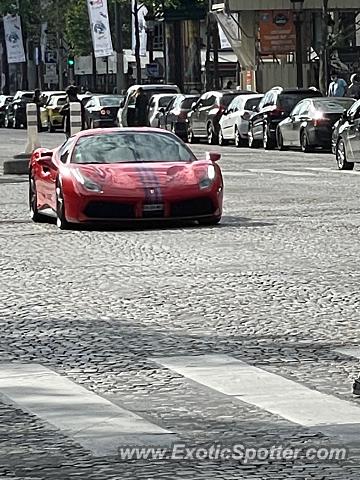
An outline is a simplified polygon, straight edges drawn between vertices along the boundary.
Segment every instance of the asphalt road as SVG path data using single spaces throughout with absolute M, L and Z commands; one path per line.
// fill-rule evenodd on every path
M 32 224 L 27 215 L 27 184 L 22 177 L 0 176 L 0 323 L 0 477 L 12 479 L 236 479 L 360 479 L 358 441 L 360 401 L 351 395 L 351 382 L 359 372 L 358 325 L 360 270 L 357 251 L 359 232 L 359 172 L 338 172 L 332 155 L 240 149 L 231 146 L 210 148 L 223 154 L 221 162 L 225 180 L 225 213 L 219 227 L 151 225 L 124 229 L 85 229 L 60 233 L 54 224 Z M 346 461 L 296 459 L 259 459 L 249 462 L 191 459 L 125 461 L 103 453 L 104 429 L 75 428 L 79 415 L 70 416 L 75 401 L 85 402 L 86 395 L 79 385 L 95 395 L 83 409 L 96 418 L 93 408 L 99 400 L 108 399 L 114 412 L 119 407 L 128 413 L 108 415 L 120 419 L 111 441 L 114 446 L 157 444 L 169 433 L 188 446 L 232 445 L 242 444 L 248 447 L 289 446 L 294 448 L 344 446 L 349 450 Z M 18 152 L 25 143 L 25 132 L 0 130 L 1 159 Z M 54 146 L 63 140 L 63 134 L 43 134 L 42 145 Z M 158 436 L 147 436 L 144 425 L 135 429 L 133 414 L 147 423 L 150 432 L 162 429 Z M 122 425 L 122 414 L 131 418 L 127 431 Z M 204 154 L 207 145 L 194 145 L 194 152 Z M 51 394 L 61 387 L 64 395 Z M 73 433 L 86 432 L 87 439 Z M 16 363 L 16 373 L 7 374 Z M 68 389 L 67 379 L 76 385 Z M 89 437 L 94 446 L 86 448 Z

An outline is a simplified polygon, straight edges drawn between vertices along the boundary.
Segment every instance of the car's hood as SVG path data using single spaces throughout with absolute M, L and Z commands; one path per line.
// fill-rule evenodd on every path
M 206 173 L 209 161 L 198 161 L 193 163 L 176 162 L 150 163 L 97 164 L 79 165 L 72 164 L 71 169 L 77 168 L 82 175 L 101 185 L 104 192 L 108 189 L 140 189 L 158 187 L 165 188 L 169 188 L 193 185 L 198 183 L 201 178 L 203 178 Z

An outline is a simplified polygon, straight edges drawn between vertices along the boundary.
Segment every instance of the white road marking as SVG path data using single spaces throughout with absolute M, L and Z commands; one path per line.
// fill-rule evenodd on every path
M 241 177 L 239 178 L 246 176 L 254 176 L 255 174 L 255 172 L 244 171 L 238 172 L 229 172 L 223 171 L 223 176 L 226 177 Z
M 354 404 L 308 388 L 296 382 L 253 366 L 239 360 L 226 355 L 204 355 L 198 356 L 161 357 L 152 360 L 198 383 L 252 405 L 284 418 L 294 423 L 309 427 L 316 427 L 318 431 L 330 427 L 337 428 L 340 432 L 343 425 L 356 425 L 360 428 L 360 407 Z
M 281 170 L 263 169 L 249 169 L 249 172 L 259 173 L 272 174 L 276 174 L 292 176 L 315 176 L 317 175 L 308 172 L 296 171 L 285 171 Z
M 97 456 L 116 455 L 120 446 L 141 445 L 168 446 L 174 441 L 174 436 L 171 432 L 151 423 L 139 416 L 114 404 L 66 378 L 47 368 L 36 364 L 0 364 L 0 394 L 11 402 L 16 404 L 23 410 L 33 414 L 53 425 L 67 435 Z
M 360 175 L 360 171 L 350 170 L 340 170 L 335 168 L 337 167 L 332 168 L 322 167 L 306 167 L 305 166 L 306 170 L 310 170 L 315 171 L 328 173 L 339 174 L 358 175 Z
M 359 359 L 360 359 L 360 348 L 354 347 L 352 348 L 343 348 L 335 349 L 334 351 L 343 355 L 353 357 Z

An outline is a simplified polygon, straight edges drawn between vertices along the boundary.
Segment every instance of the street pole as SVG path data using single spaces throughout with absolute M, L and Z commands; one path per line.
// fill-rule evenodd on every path
M 109 57 L 105 57 L 106 72 L 105 77 L 105 93 L 109 93 Z
M 302 12 L 295 12 L 294 20 L 296 32 L 296 59 L 297 81 L 297 88 L 303 88 L 303 59 L 302 36 Z
M 119 2 L 115 2 L 115 31 L 117 68 L 116 83 L 117 92 L 119 95 L 122 91 L 126 90 L 126 81 L 124 71 L 124 58 L 123 47 L 122 24 L 122 20 Z

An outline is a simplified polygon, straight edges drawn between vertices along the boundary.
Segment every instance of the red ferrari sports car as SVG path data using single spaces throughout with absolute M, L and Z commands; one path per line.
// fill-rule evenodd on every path
M 220 159 L 220 154 L 208 153 L 205 160 L 197 159 L 187 145 L 172 133 L 149 128 L 115 128 L 83 131 L 67 140 L 63 145 L 53 150 L 39 148 L 32 155 L 29 167 L 29 201 L 31 218 L 36 222 L 40 222 L 48 215 L 56 215 L 58 228 L 66 229 L 73 223 L 83 223 L 99 221 L 106 222 L 148 219 L 196 220 L 201 224 L 212 225 L 219 222 L 222 214 L 223 182 L 221 171 L 216 162 Z

